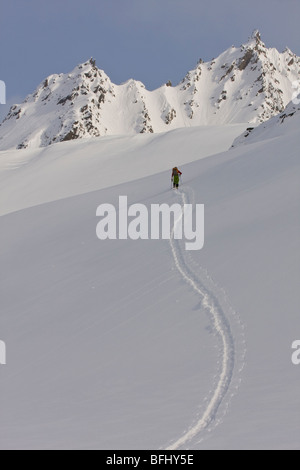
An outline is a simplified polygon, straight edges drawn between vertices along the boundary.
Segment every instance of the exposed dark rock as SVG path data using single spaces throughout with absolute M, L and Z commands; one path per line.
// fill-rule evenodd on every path
M 221 77 L 220 81 L 221 81 L 231 73 L 234 68 L 234 64 L 232 64 L 228 69 L 225 74 Z
M 66 141 L 74 140 L 79 138 L 79 122 L 77 121 L 75 121 L 73 125 L 71 130 L 63 137 L 61 141 L 63 142 Z
M 238 66 L 239 70 L 241 71 L 245 69 L 249 64 L 254 56 L 254 52 L 252 49 L 248 49 L 243 58 L 241 60 Z
M 28 147 L 28 143 L 25 141 L 21 143 L 17 146 L 18 151 L 19 150 L 22 149 L 26 149 Z
M 57 104 L 59 105 L 60 104 L 64 105 L 67 101 L 73 101 L 74 98 L 78 96 L 78 93 L 77 92 L 73 92 L 73 93 L 59 100 Z
M 167 114 L 165 118 L 165 122 L 168 126 L 171 123 L 176 116 L 176 111 L 173 107 Z

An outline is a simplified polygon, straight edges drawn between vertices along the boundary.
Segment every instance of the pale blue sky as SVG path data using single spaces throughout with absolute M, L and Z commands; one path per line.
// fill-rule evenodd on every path
M 69 72 L 78 64 L 93 56 L 98 66 L 106 72 L 114 83 L 121 83 L 132 77 L 142 81 L 148 89 L 154 89 L 169 80 L 176 84 L 182 79 L 188 70 L 194 68 L 199 58 L 209 60 L 233 44 L 238 46 L 245 41 L 254 29 L 258 28 L 267 47 L 275 47 L 281 51 L 287 46 L 300 56 L 300 0 L 114 0 L 0 0 L 0 33 L 1 47 L 0 78 L 6 82 L 8 103 L 22 99 L 29 93 L 47 76 L 53 73 Z

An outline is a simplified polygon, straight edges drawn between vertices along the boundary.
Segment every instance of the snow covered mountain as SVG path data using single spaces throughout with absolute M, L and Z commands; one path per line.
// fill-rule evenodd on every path
M 51 75 L 38 86 L 34 93 L 29 95 L 21 105 L 13 105 L 0 127 L 0 149 L 36 147 L 45 146 L 53 143 L 81 138 L 108 135 L 163 132 L 175 128 L 205 125 L 221 125 L 231 123 L 250 123 L 254 125 L 267 120 L 282 111 L 292 98 L 293 92 L 292 83 L 299 79 L 300 71 L 300 59 L 287 48 L 281 54 L 275 48 L 268 49 L 261 39 L 259 32 L 255 31 L 246 43 L 238 48 L 233 46 L 207 64 L 200 59 L 196 68 L 188 73 L 178 85 L 173 87 L 170 82 L 153 91 L 148 91 L 141 82 L 132 80 L 120 85 L 114 85 L 104 71 L 100 70 L 92 59 L 78 66 L 69 74 Z

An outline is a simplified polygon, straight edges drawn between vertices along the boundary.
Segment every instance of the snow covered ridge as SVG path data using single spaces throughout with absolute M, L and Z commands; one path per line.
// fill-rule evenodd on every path
M 257 128 L 251 127 L 247 128 L 246 131 L 233 142 L 232 147 L 237 147 L 235 146 L 258 142 L 266 139 L 278 137 L 284 133 L 299 132 L 300 124 L 300 101 L 298 98 L 294 98 L 283 111 L 266 122 L 261 124 Z
M 34 93 L 29 95 L 21 105 L 13 105 L 0 127 L 0 151 L 12 148 L 42 147 L 58 142 L 82 138 L 109 135 L 162 132 L 177 128 L 204 125 L 221 125 L 231 123 L 250 123 L 254 125 L 265 121 L 281 112 L 293 98 L 295 91 L 292 84 L 300 78 L 300 59 L 287 48 L 281 54 L 275 48 L 267 48 L 262 41 L 258 31 L 255 31 L 246 43 L 238 48 L 232 46 L 215 59 L 206 63 L 200 59 L 195 69 L 189 72 L 179 84 L 173 87 L 170 81 L 154 91 L 148 91 L 142 83 L 132 79 L 121 85 L 114 85 L 104 71 L 100 70 L 92 59 L 78 66 L 70 73 L 49 76 L 38 86 Z

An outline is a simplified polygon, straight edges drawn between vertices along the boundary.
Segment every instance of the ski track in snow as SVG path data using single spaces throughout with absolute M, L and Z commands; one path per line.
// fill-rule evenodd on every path
M 177 440 L 167 447 L 167 450 L 175 450 L 187 445 L 204 430 L 208 431 L 211 424 L 217 425 L 217 414 L 223 401 L 227 395 L 232 382 L 236 359 L 236 349 L 233 336 L 229 322 L 222 307 L 215 294 L 206 288 L 200 278 L 200 274 L 193 271 L 186 260 L 186 254 L 182 242 L 174 239 L 174 233 L 177 224 L 181 222 L 182 215 L 175 221 L 170 240 L 170 244 L 176 267 L 183 278 L 201 298 L 201 305 L 207 313 L 213 325 L 214 331 L 219 340 L 221 363 L 219 377 L 206 407 L 199 420 Z M 189 203 L 189 193 L 191 193 L 193 200 L 193 191 L 189 188 L 178 191 L 181 196 L 182 201 L 182 205 Z M 243 365 L 239 371 L 241 372 Z

